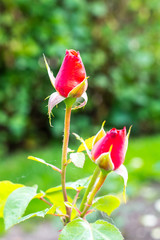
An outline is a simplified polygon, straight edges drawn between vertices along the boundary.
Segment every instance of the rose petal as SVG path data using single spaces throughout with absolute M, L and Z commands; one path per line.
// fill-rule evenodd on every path
M 84 87 L 82 89 L 78 89 L 78 92 L 75 93 L 75 87 L 76 87 L 84 81 L 86 77 L 86 74 L 84 66 L 81 58 L 79 52 L 74 51 L 76 50 L 70 49 L 72 50 L 66 50 L 66 53 L 63 61 L 58 73 L 56 77 L 55 83 L 55 87 L 58 92 L 59 92 L 61 96 L 68 97 L 80 97 L 86 90 L 86 86 L 82 86 Z M 74 91 L 71 93 L 72 89 Z

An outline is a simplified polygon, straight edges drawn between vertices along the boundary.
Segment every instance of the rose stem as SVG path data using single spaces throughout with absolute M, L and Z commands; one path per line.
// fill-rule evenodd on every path
M 68 201 L 66 189 L 65 183 L 66 177 L 67 155 L 67 151 L 69 140 L 70 122 L 71 116 L 71 112 L 72 106 L 75 101 L 76 100 L 72 98 L 72 99 L 69 98 L 65 100 L 66 108 L 65 116 L 64 127 L 63 148 L 62 146 L 62 156 L 61 169 L 62 171 L 61 176 L 61 180 L 63 196 L 65 202 L 67 202 Z M 65 225 L 68 221 L 69 223 L 70 215 L 71 211 L 69 207 L 65 206 L 66 208 L 66 215 L 69 217 L 66 217 L 65 222 L 66 220 Z
M 86 203 L 89 192 L 91 192 L 92 189 L 98 177 L 100 172 L 100 168 L 97 166 L 93 174 L 90 182 L 87 189 L 86 190 L 86 191 L 83 198 L 79 209 L 81 213 L 83 211 L 85 206 L 85 201 Z
M 98 181 L 93 189 L 90 194 L 89 194 L 87 203 L 81 215 L 82 219 L 84 217 L 87 211 L 90 207 L 92 204 L 92 202 L 96 194 L 99 190 L 103 184 L 107 176 L 108 175 L 104 175 L 101 171 Z

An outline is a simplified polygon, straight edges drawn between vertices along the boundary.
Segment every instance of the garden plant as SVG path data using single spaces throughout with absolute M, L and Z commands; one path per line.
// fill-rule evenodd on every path
M 51 117 L 53 108 L 64 100 L 65 106 L 64 133 L 62 150 L 61 169 L 44 160 L 33 156 L 27 158 L 48 166 L 61 175 L 61 185 L 49 189 L 44 192 L 43 191 L 37 192 L 38 186 L 29 187 L 19 184 L 15 184 L 9 181 L 0 181 L 0 217 L 3 217 L 6 230 L 13 226 L 30 218 L 35 217 L 43 217 L 47 215 L 52 215 L 60 218 L 63 224 L 59 237 L 60 240 L 103 240 L 120 240 L 124 238 L 115 225 L 108 222 L 107 219 L 99 220 L 93 223 L 87 222 L 87 215 L 91 214 L 97 210 L 104 212 L 109 215 L 120 205 L 121 201 L 126 202 L 125 192 L 128 176 L 127 170 L 123 164 L 128 145 L 128 141 L 130 130 L 126 133 L 126 127 L 120 130 L 113 128 L 105 133 L 104 128 L 105 120 L 99 131 L 93 136 L 85 140 L 75 133 L 72 133 L 81 144 L 76 152 L 68 147 L 69 141 L 71 114 L 73 110 L 84 107 L 87 103 L 87 95 L 86 91 L 88 86 L 88 78 L 81 58 L 79 52 L 72 50 L 67 50 L 64 59 L 56 78 L 52 73 L 44 55 L 44 59 L 52 86 L 57 90 L 49 96 L 48 107 L 49 122 L 52 127 Z M 103 184 L 107 184 L 107 176 L 113 172 L 123 177 L 124 181 L 123 199 L 115 195 L 108 194 L 97 197 L 97 194 Z M 79 177 L 77 181 L 73 182 L 66 182 L 66 170 L 72 162 L 77 168 L 83 168 L 85 160 L 86 153 L 89 159 L 94 162 L 95 168 L 93 175 L 82 179 Z M 45 202 L 48 207 L 42 210 L 26 215 L 25 212 L 29 204 L 34 199 Z

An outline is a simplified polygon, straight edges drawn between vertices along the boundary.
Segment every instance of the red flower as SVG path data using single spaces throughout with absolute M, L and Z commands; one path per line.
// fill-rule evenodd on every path
M 100 167 L 105 169 L 106 170 L 115 170 L 120 167 L 123 163 L 124 161 L 128 143 L 128 136 L 126 136 L 126 128 L 125 126 L 122 130 L 118 130 L 115 128 L 112 129 L 105 134 L 100 140 L 96 142 L 92 149 L 91 154 L 92 160 L 96 162 Z
M 79 53 L 74 50 L 66 50 L 65 58 L 64 59 L 60 69 L 56 77 L 56 79 L 54 76 L 50 69 L 50 68 L 44 55 L 44 58 L 48 73 L 51 82 L 56 91 L 56 92 L 52 93 L 49 98 L 48 106 L 49 120 L 50 118 L 51 112 L 55 105 L 56 105 L 63 101 L 67 98 L 82 98 L 85 100 L 81 103 L 80 104 L 81 99 L 77 99 L 77 101 L 78 105 L 75 104 L 74 108 L 78 108 L 83 107 L 86 105 L 87 101 L 87 96 L 86 91 L 88 84 L 85 69 Z
M 68 97 L 69 94 L 72 90 L 86 79 L 86 74 L 84 66 L 79 53 L 74 50 L 66 50 L 66 54 L 60 69 L 57 75 L 55 82 L 55 88 L 59 93 L 60 95 L 64 97 Z M 86 83 L 82 90 L 78 95 L 78 92 L 76 97 L 80 97 L 85 90 L 86 92 L 87 85 Z

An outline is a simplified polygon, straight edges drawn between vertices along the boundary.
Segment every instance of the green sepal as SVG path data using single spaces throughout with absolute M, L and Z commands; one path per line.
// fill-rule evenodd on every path
M 82 140 L 86 143 L 85 144 L 90 151 L 98 140 L 99 141 L 105 134 L 106 134 L 103 127 L 104 127 L 105 122 L 105 120 L 102 124 L 101 128 L 97 134 L 96 135 L 89 138 L 84 141 L 85 140 Z M 83 142 L 81 141 L 82 143 L 79 147 L 77 151 L 78 152 L 80 152 L 86 150 L 86 147 L 85 147 Z
M 78 140 L 82 143 L 85 148 L 86 151 L 89 158 L 92 159 L 91 157 L 91 153 L 88 148 L 85 141 L 84 142 L 83 138 L 81 138 L 78 134 L 74 133 L 73 134 L 77 139 Z
M 128 178 L 128 172 L 125 166 L 122 164 L 119 168 L 114 171 L 114 172 L 122 177 L 124 181 L 123 196 L 124 201 L 126 204 L 126 189 Z
M 88 98 L 87 94 L 85 91 L 81 96 L 77 98 L 75 103 L 73 105 L 72 110 L 76 110 L 83 107 L 87 104 Z
M 76 102 L 76 98 L 72 97 L 67 97 L 64 101 L 66 105 L 66 107 L 69 107 L 67 108 L 74 106 L 72 105 Z
M 91 150 L 93 145 L 93 143 L 95 136 L 93 136 L 89 138 L 84 141 L 86 146 L 87 146 L 88 150 Z M 77 151 L 77 152 L 81 152 L 85 150 L 86 150 L 86 149 L 83 143 L 79 146 L 79 147 Z
M 88 83 L 87 85 L 87 81 L 88 77 L 86 77 L 83 81 L 74 88 L 69 92 L 68 97 L 74 98 L 78 98 L 79 97 L 86 91 Z
M 114 169 L 114 166 L 111 159 L 110 152 L 106 152 L 108 153 L 104 153 L 102 154 L 97 158 L 95 162 L 104 173 L 105 174 L 107 174 Z M 106 171 L 103 171 L 104 170 Z
M 55 88 L 55 78 L 52 72 L 53 71 L 51 71 L 46 59 L 44 53 L 43 55 L 44 59 L 47 70 L 51 83 L 54 88 Z
M 92 147 L 93 149 L 93 147 L 96 143 L 97 142 L 103 137 L 106 135 L 106 134 L 103 127 L 104 127 L 105 123 L 105 120 L 102 124 L 101 128 L 94 138 L 93 140 Z

